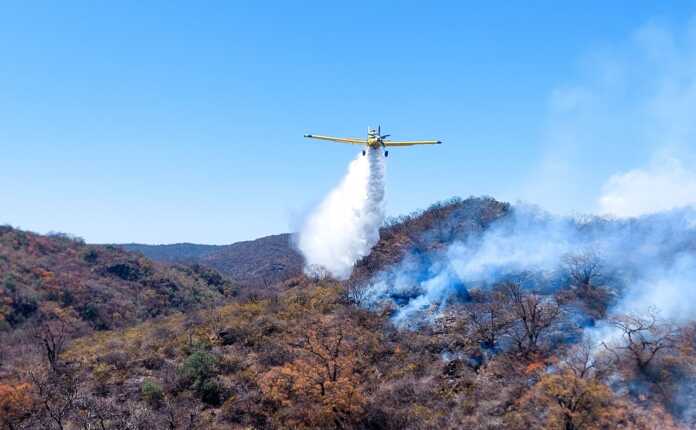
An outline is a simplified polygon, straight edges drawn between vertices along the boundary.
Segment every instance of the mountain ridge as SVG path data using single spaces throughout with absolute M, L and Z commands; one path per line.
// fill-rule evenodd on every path
M 257 287 L 262 286 L 266 287 L 302 274 L 303 258 L 293 246 L 291 232 L 282 234 L 271 235 L 251 240 L 237 242 L 227 245 L 211 245 L 186 243 L 151 245 L 133 243 L 114 245 L 128 251 L 137 252 L 152 260 L 168 263 L 178 263 L 199 264 L 213 268 L 243 286 Z

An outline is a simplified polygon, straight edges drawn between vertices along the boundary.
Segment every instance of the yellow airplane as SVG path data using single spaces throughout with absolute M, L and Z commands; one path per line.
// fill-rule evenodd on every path
M 330 136 L 307 134 L 303 137 L 350 144 L 365 145 L 369 148 L 375 149 L 389 147 L 407 146 L 433 144 L 441 144 L 442 142 L 438 140 L 424 140 L 406 141 L 384 140 L 391 135 L 381 135 L 381 125 L 378 129 L 368 128 L 367 139 L 349 138 L 342 138 Z M 365 148 L 362 152 L 363 156 L 367 154 Z M 388 157 L 388 150 L 385 150 L 384 155 Z

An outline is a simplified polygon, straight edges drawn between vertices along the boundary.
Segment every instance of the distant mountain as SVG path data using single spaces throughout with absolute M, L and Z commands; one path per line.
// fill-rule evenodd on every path
M 189 243 L 183 243 L 160 245 L 152 245 L 133 243 L 122 244 L 118 246 L 128 251 L 141 253 L 147 257 L 156 261 L 172 263 L 185 262 L 194 262 L 224 247 L 223 246 L 213 245 L 205 245 Z
M 302 256 L 292 247 L 290 234 L 282 234 L 264 237 L 255 240 L 239 242 L 228 245 L 205 245 L 186 243 L 162 245 L 127 244 L 117 245 L 126 250 L 138 252 L 155 261 L 174 263 L 194 263 L 210 267 L 222 273 L 240 285 L 253 287 L 268 286 L 301 274 L 303 262 Z

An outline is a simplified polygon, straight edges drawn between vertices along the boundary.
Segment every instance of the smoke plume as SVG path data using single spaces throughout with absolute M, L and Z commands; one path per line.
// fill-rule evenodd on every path
M 696 211 L 686 208 L 630 219 L 611 219 L 596 217 L 581 219 L 555 216 L 534 208 L 517 206 L 482 232 L 471 232 L 456 238 L 446 247 L 425 254 L 413 253 L 396 266 L 380 273 L 372 280 L 369 290 L 370 305 L 389 302 L 398 309 L 394 317 L 396 324 L 409 325 L 425 315 L 435 313 L 453 301 L 466 299 L 469 289 L 490 287 L 512 277 L 527 279 L 527 287 L 550 294 L 568 285 L 566 257 L 591 253 L 601 262 L 603 281 L 616 295 L 610 313 L 641 313 L 655 307 L 663 317 L 682 322 L 696 317 L 696 308 L 690 305 L 696 298 L 696 288 L 692 282 L 696 275 Z
M 603 188 L 599 203 L 601 213 L 609 213 L 616 216 L 627 217 L 636 216 L 668 210 L 689 205 L 696 206 L 696 172 L 679 159 L 674 157 L 663 157 L 650 163 L 648 167 L 634 169 L 611 176 Z
M 381 151 L 371 149 L 366 156 L 358 155 L 350 164 L 346 175 L 340 183 L 308 217 L 299 233 L 297 246 L 306 259 L 305 272 L 310 275 L 317 275 L 327 272 L 337 279 L 347 279 L 350 275 L 355 262 L 368 254 L 379 239 L 379 230 L 384 220 L 384 176 L 385 166 Z

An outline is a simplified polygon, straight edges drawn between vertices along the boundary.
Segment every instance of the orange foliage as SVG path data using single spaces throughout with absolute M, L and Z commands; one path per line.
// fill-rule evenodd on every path
M 0 384 L 0 427 L 4 427 L 13 428 L 13 424 L 21 420 L 29 415 L 32 407 L 32 398 L 30 394 L 31 385 L 27 383 L 21 383 L 16 385 L 4 384 Z
M 42 280 L 42 281 L 47 282 L 52 281 L 55 277 L 53 273 L 49 271 L 41 269 L 38 269 L 39 274 Z
M 261 388 L 265 395 L 285 408 L 289 416 L 283 417 L 285 424 L 291 427 L 331 427 L 349 423 L 361 415 L 366 401 L 364 390 L 365 376 L 363 369 L 365 358 L 361 352 L 364 346 L 365 340 L 360 332 L 346 320 L 339 320 L 334 317 L 322 317 L 302 329 L 303 333 L 296 342 L 291 343 L 297 357 L 287 364 L 273 368 L 264 374 L 261 380 Z
M 579 378 L 573 372 L 564 372 L 543 375 L 539 381 L 521 400 L 522 414 L 516 417 L 514 428 L 525 428 L 539 426 L 550 429 L 569 430 L 615 428 L 628 421 L 630 412 L 624 403 L 617 398 L 608 386 L 593 378 Z
M 544 369 L 545 367 L 545 363 L 541 361 L 536 361 L 527 365 L 524 371 L 526 375 L 527 374 L 533 374 L 538 372 Z

